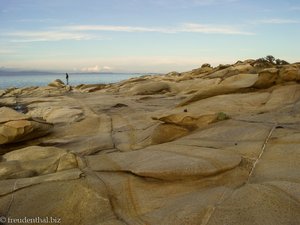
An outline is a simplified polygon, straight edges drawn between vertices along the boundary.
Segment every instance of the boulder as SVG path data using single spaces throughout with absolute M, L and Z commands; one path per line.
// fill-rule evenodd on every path
M 72 90 L 72 86 L 68 85 L 66 85 L 65 90 L 66 88 L 66 92 L 67 90 L 68 92 Z
M 80 90 L 79 91 L 84 93 L 87 92 L 93 92 L 104 89 L 104 88 L 108 86 L 105 84 L 91 84 L 85 85 L 87 84 L 82 84 L 77 86 L 76 85 L 76 90 Z
M 191 71 L 191 75 L 194 76 L 200 75 L 202 74 L 206 74 L 213 71 L 214 69 L 208 64 L 204 64 L 200 67 L 202 68 L 195 69 Z
M 251 73 L 253 70 L 254 69 L 252 65 L 248 63 L 244 63 L 246 64 L 239 64 L 228 67 L 224 69 L 221 69 L 213 73 L 206 77 L 213 78 L 224 78 L 239 74 Z
M 173 141 L 186 135 L 198 128 L 203 128 L 209 124 L 219 121 L 225 120 L 229 118 L 225 113 L 221 112 L 220 113 L 212 114 L 200 115 L 188 113 L 183 113 L 173 114 L 165 116 L 158 118 L 152 118 L 163 122 L 163 124 L 161 124 L 153 130 L 152 137 L 152 144 L 159 144 L 171 141 Z
M 187 98 L 177 105 L 179 106 L 183 106 L 189 104 L 193 102 L 212 97 L 219 95 L 223 95 L 238 92 L 250 87 L 252 87 L 257 81 L 257 74 L 239 74 L 237 75 L 228 77 L 218 84 L 213 84 L 210 86 L 204 87 L 193 95 Z
M 61 79 L 57 79 L 48 84 L 48 86 L 52 87 L 61 88 L 66 87 L 66 86 L 63 81 L 59 80 Z
M 221 85 L 215 85 L 217 86 L 208 87 L 204 89 L 200 90 L 195 94 L 187 98 L 178 104 L 178 106 L 184 106 L 189 104 L 193 102 L 208 98 L 220 95 L 223 95 L 233 93 L 237 91 L 238 91 L 238 89 L 234 87 Z
M 188 113 L 180 113 L 176 114 L 172 114 L 167 116 L 165 116 L 158 118 L 159 121 L 163 122 L 166 124 L 172 124 L 186 128 L 190 130 L 192 130 L 200 127 L 217 121 L 218 119 L 218 114 L 217 114 L 197 115 Z M 157 118 L 153 118 L 156 119 L 157 119 Z
M 174 71 L 168 73 L 164 76 L 171 77 L 176 76 L 174 77 L 179 76 L 181 75 L 181 73 Z
M 70 123 L 77 122 L 83 119 L 84 117 L 83 112 L 81 109 L 69 107 L 54 107 L 48 106 L 50 107 L 38 107 L 28 112 L 28 115 L 35 117 L 43 118 L 47 122 L 56 124 L 59 123 Z
M 280 79 L 284 82 L 285 81 L 300 81 L 300 67 L 292 66 L 284 66 L 284 67 L 280 69 L 279 74 Z
M 279 70 L 276 68 L 269 68 L 262 70 L 258 75 L 258 79 L 253 86 L 253 87 L 258 88 L 267 88 L 272 86 L 276 84 L 277 84 L 279 76 Z
M 245 88 L 252 87 L 258 79 L 258 74 L 246 74 L 240 73 L 242 74 L 235 75 L 227 78 L 220 83 L 221 85 L 233 87 L 239 89 Z
M 186 128 L 172 124 L 159 124 L 154 130 L 151 136 L 152 144 L 159 144 L 175 140 L 188 134 L 189 132 L 190 131 Z
M 12 107 L 17 104 L 16 98 L 14 97 L 8 97 L 4 96 L 0 98 L 0 107 L 3 106 L 7 106 Z
M 18 112 L 10 108 L 6 107 L 1 107 L 0 110 L 0 124 L 3 123 L 11 121 L 26 120 L 30 119 L 30 117 L 29 116 Z
M 46 174 L 53 173 L 59 171 L 75 168 L 77 167 L 77 162 L 75 154 L 69 153 L 63 149 L 52 147 L 31 146 L 21 149 L 17 150 L 7 153 L 3 156 L 4 161 L 0 162 L 0 179 L 7 179 L 29 177 Z
M 164 92 L 168 92 L 170 91 L 170 87 L 168 83 L 164 82 L 160 82 L 150 81 L 152 82 L 147 82 L 139 84 L 136 84 L 130 91 L 132 95 L 148 95 L 159 94 Z
M 21 113 L 19 113 L 12 109 L 4 107 L 2 107 L 0 111 L 0 144 L 5 144 L 19 142 L 39 137 L 46 135 L 50 132 L 53 125 L 45 122 L 40 121 L 36 121 Z
M 1 97 L 6 94 L 6 91 L 4 90 L 0 90 L 0 97 Z

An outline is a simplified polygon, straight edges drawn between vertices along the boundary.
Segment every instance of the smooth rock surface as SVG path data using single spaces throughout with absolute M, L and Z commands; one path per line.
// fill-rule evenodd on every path
M 64 170 L 75 168 L 78 166 L 77 161 L 75 155 L 66 151 L 65 150 L 53 147 L 47 147 L 32 146 L 10 152 L 3 155 L 3 160 L 0 164 L 0 179 L 23 178 L 52 173 Z
M 27 106 L 28 114 L 20 114 L 8 108 L 0 108 L 1 138 L 15 143 L 0 146 L 0 215 L 13 218 L 54 216 L 62 219 L 61 224 L 160 225 L 298 225 L 300 220 L 300 150 L 300 99 L 299 64 L 277 65 L 261 60 L 245 60 L 234 64 L 212 67 L 207 64 L 191 71 L 161 75 L 148 75 L 108 85 L 83 85 L 68 88 L 52 87 L 10 88 L 0 98 L 0 104 Z M 38 117 L 54 123 L 51 134 L 36 139 L 40 125 L 51 126 L 41 120 L 33 117 Z

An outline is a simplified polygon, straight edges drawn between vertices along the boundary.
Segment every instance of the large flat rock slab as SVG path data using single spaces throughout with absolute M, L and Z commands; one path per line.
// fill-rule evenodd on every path
M 187 179 L 193 177 L 202 177 L 211 176 L 235 168 L 240 164 L 241 160 L 240 156 L 231 152 L 207 148 L 182 146 L 159 145 L 157 146 L 149 147 L 143 150 L 123 153 L 113 153 L 104 155 L 90 156 L 86 157 L 88 166 L 93 170 L 98 171 L 119 171 L 130 172 L 139 176 L 159 179 L 164 180 L 178 180 Z

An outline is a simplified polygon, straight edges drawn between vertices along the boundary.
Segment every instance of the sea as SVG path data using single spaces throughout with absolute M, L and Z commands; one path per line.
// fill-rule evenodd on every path
M 60 79 L 66 83 L 65 73 L 57 74 L 50 73 L 48 74 L 42 73 L 44 74 L 35 74 L 37 73 L 31 74 L 26 73 L 26 75 L 18 74 L 10 74 L 6 75 L 0 74 L 0 90 L 8 88 L 15 87 L 22 88 L 20 87 L 43 86 L 47 86 L 51 82 L 56 79 Z M 75 86 L 81 84 L 105 84 L 114 83 L 125 80 L 130 78 L 137 77 L 141 76 L 146 74 L 130 73 L 109 73 L 105 74 L 105 73 L 94 74 L 89 73 L 85 74 L 84 73 L 76 74 L 69 73 L 69 85 Z

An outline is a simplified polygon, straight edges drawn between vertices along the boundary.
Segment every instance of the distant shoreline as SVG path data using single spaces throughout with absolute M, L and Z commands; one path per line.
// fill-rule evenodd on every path
M 36 73 L 34 74 L 26 73 L 28 74 L 20 73 L 13 74 L 4 74 L 0 75 L 1 79 L 0 80 L 0 89 L 4 89 L 14 87 L 20 88 L 36 86 L 46 86 L 54 80 L 59 79 L 65 82 L 65 73 L 48 73 L 50 74 L 44 73 L 40 74 Z M 143 73 L 85 73 L 69 73 L 69 81 L 70 85 L 75 86 L 81 84 L 105 84 L 114 83 L 129 79 L 134 77 L 138 77 L 148 75 Z
M 35 76 L 35 75 L 39 76 L 46 75 L 44 76 L 51 75 L 63 75 L 66 73 L 60 72 L 38 72 L 22 71 L 18 72 L 6 71 L 0 71 L 0 76 L 23 76 L 30 75 Z M 86 75 L 84 74 L 91 75 L 101 75 L 103 74 L 108 75 L 106 74 L 115 75 L 125 74 L 132 75 L 157 75 L 160 73 L 127 73 L 107 72 L 99 72 L 95 73 L 87 72 L 80 72 L 72 73 L 68 72 L 69 75 Z

